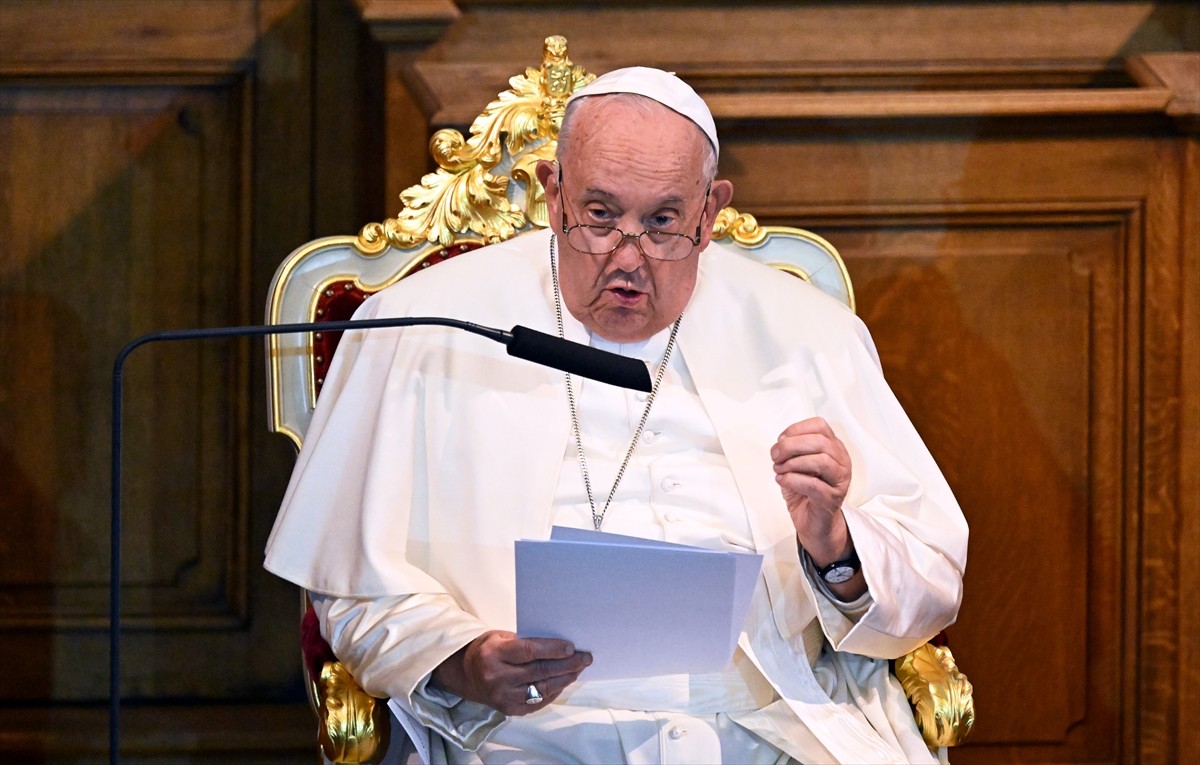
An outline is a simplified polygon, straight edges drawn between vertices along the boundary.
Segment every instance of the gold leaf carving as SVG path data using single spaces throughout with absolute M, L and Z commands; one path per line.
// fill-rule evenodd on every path
M 744 246 L 753 246 L 761 242 L 766 236 L 766 231 L 760 227 L 755 217 L 747 213 L 739 213 L 734 207 L 725 207 L 718 214 L 714 222 L 712 235 L 714 239 L 730 238 L 735 242 Z
M 547 142 L 517 159 L 514 163 L 511 175 L 514 181 L 524 184 L 526 190 L 525 213 L 529 223 L 539 227 L 546 227 L 548 223 L 548 213 L 544 190 L 536 178 L 535 172 L 537 162 L 542 159 L 554 160 L 555 154 L 556 142 Z
M 319 738 L 323 752 L 330 761 L 338 763 L 369 763 L 385 741 L 386 724 L 380 724 L 379 713 L 383 707 L 377 707 L 376 699 L 366 694 L 340 662 L 324 662 L 318 687 L 324 692 L 318 696 L 324 700 L 321 711 L 323 725 L 319 728 Z
M 400 214 L 401 230 L 408 232 L 403 222 L 414 221 L 422 227 L 408 244 L 417 244 L 423 239 L 447 246 L 460 234 L 470 230 L 482 235 L 490 242 L 508 239 L 525 223 L 525 217 L 519 207 L 508 202 L 506 193 L 508 178 L 493 176 L 484 164 L 475 164 L 455 173 L 442 169 L 423 177 L 421 183 L 406 190 L 400 195 L 406 209 Z
M 906 655 L 896 665 L 895 673 L 915 711 L 917 722 L 926 743 L 931 747 L 954 746 L 963 742 L 971 731 L 975 720 L 972 685 L 958 669 L 949 648 L 936 646 L 927 643 Z
M 439 130 L 430 140 L 430 153 L 440 168 L 422 178 L 421 182 L 401 193 L 403 208 L 395 218 L 365 226 L 359 234 L 359 249 L 366 254 L 377 254 L 389 245 L 404 248 L 428 242 L 446 246 L 470 230 L 490 243 L 507 239 L 529 224 L 546 226 L 544 193 L 533 174 L 538 159 L 552 159 L 566 102 L 572 92 L 595 77 L 569 61 L 565 37 L 553 36 L 545 40 L 542 65 L 510 79 L 510 89 L 499 94 L 472 123 L 468 139 L 456 130 Z M 510 200 L 510 179 L 501 168 L 506 156 L 512 157 L 511 180 L 525 186 L 525 212 Z

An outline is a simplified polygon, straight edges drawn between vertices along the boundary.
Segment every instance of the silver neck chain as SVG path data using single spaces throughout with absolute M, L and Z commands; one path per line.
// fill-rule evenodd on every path
M 646 404 L 627 451 L 602 509 L 597 513 L 586 457 L 582 441 L 577 405 L 570 374 L 565 375 L 566 389 L 579 464 L 588 499 L 595 530 L 599 531 L 611 502 L 635 451 L 643 432 L 652 406 L 668 365 L 682 318 L 682 314 L 673 324 L 663 357 L 659 364 Z M 558 274 L 556 236 L 551 235 L 550 253 L 557 325 L 559 338 L 565 338 L 561 292 Z

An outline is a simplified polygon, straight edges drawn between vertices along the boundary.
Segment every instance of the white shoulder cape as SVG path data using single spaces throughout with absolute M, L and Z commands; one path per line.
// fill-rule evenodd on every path
M 967 539 L 966 522 L 938 468 L 885 382 L 866 327 L 845 306 L 801 281 L 712 244 L 701 256 L 699 280 L 680 329 L 679 347 L 719 437 L 750 515 L 755 544 L 765 556 L 764 579 L 741 644 L 791 708 L 840 760 L 885 755 L 872 749 L 860 715 L 842 714 L 804 659 L 802 631 L 816 616 L 836 651 L 886 659 L 905 654 L 953 621 L 960 601 Z M 311 591 L 358 597 L 444 592 L 494 629 L 514 628 L 514 540 L 549 535 L 552 500 L 570 427 L 562 373 L 509 357 L 499 344 L 449 327 L 417 327 L 346 334 L 339 347 L 267 548 L 266 568 Z M 817 414 L 827 420 L 852 452 L 853 476 L 844 511 L 875 603 L 855 625 L 813 590 L 799 563 L 794 533 L 774 479 L 769 449 L 785 426 Z M 466 254 L 416 274 L 370 298 L 357 315 L 361 318 L 392 316 L 449 316 L 507 330 L 517 324 L 555 334 L 547 232 L 537 232 Z

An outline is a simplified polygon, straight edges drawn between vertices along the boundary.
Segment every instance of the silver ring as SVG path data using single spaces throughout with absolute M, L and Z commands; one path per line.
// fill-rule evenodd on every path
M 525 703 L 528 705 L 534 705 L 542 703 L 544 700 L 542 696 L 534 684 L 529 684 L 526 689 L 525 698 Z

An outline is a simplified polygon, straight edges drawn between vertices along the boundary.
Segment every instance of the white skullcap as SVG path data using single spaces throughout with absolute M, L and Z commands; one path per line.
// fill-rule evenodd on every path
M 639 95 L 652 99 L 685 117 L 698 126 L 708 138 L 715 151 L 719 156 L 719 145 L 715 123 L 707 104 L 692 88 L 672 73 L 648 67 L 629 67 L 611 71 L 598 77 L 594 81 L 574 92 L 567 104 L 577 99 L 607 94 L 627 93 Z

